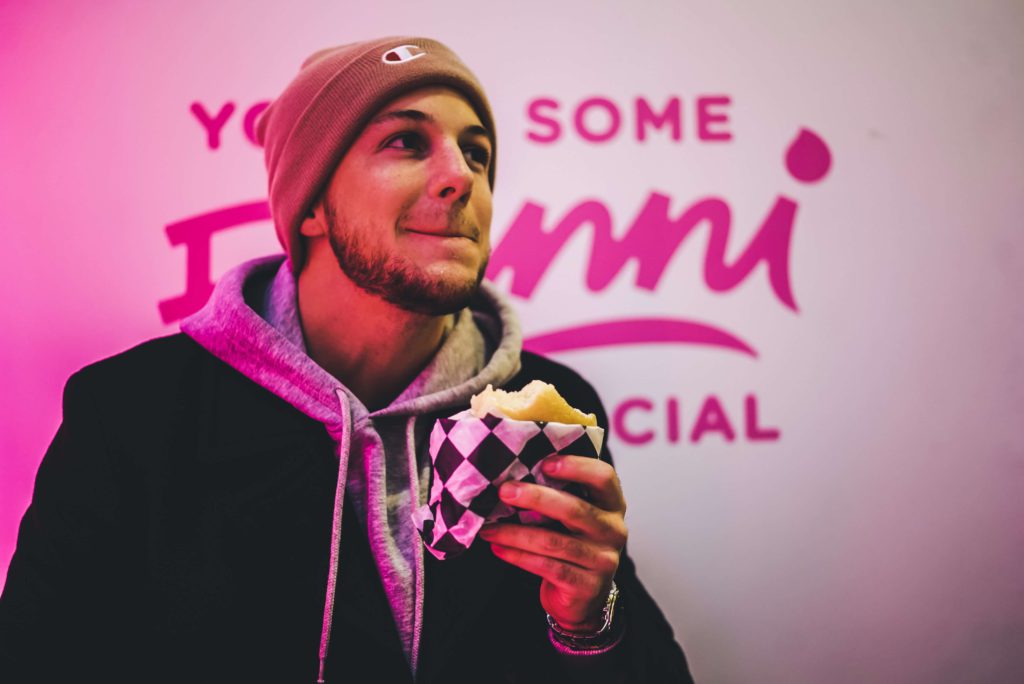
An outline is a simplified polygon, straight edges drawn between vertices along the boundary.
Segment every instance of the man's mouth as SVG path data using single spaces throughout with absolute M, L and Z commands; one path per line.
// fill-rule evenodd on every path
M 441 238 L 464 238 L 476 241 L 476 231 L 455 229 L 447 226 L 434 228 L 426 227 L 405 228 L 406 232 Z

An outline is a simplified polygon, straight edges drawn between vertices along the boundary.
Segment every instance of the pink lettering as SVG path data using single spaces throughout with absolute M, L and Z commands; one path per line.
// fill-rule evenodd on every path
M 259 143 L 256 137 L 255 126 L 257 118 L 263 111 L 269 107 L 270 101 L 264 101 L 255 104 L 248 109 L 244 117 L 243 124 L 244 133 L 249 141 L 258 147 Z
M 680 141 L 682 137 L 681 102 L 678 97 L 671 97 L 661 114 L 656 114 L 646 100 L 642 97 L 636 99 L 636 136 L 638 141 L 646 141 L 648 123 L 656 129 L 661 129 L 667 122 L 671 127 L 671 140 Z
M 674 444 L 678 442 L 680 437 L 680 411 L 678 401 L 675 397 L 669 397 L 666 403 L 666 419 L 667 439 L 670 444 Z
M 530 140 L 540 143 L 552 143 L 558 140 L 561 135 L 561 126 L 557 119 L 544 115 L 543 109 L 553 109 L 557 111 L 559 107 L 558 101 L 550 98 L 538 98 L 529 103 L 527 113 L 529 119 L 549 129 L 547 133 L 540 133 L 528 130 L 527 136 Z
M 640 142 L 647 141 L 649 129 L 658 130 L 668 129 L 670 139 L 678 144 L 684 138 L 684 100 L 679 96 L 670 96 L 659 110 L 645 96 L 635 97 L 631 103 L 620 106 L 611 97 L 593 96 L 579 102 L 566 116 L 565 127 L 587 142 L 598 144 L 607 143 L 624 132 Z M 732 140 L 732 134 L 728 128 L 729 116 L 725 108 L 731 105 L 731 97 L 724 95 L 706 95 L 692 100 L 693 114 L 686 119 L 698 129 L 695 139 L 701 142 L 718 142 Z M 561 104 L 554 98 L 545 97 L 529 100 L 526 112 L 528 122 L 542 126 L 543 130 L 527 129 L 527 140 L 547 145 L 558 141 L 562 135 Z M 624 116 L 634 116 L 631 128 L 623 125 Z M 595 110 L 600 119 L 598 124 L 594 120 Z
M 614 407 L 612 414 L 612 427 L 617 438 L 630 445 L 645 445 L 659 440 L 664 446 L 683 443 L 683 415 L 681 411 L 681 402 L 676 396 L 668 396 L 663 400 L 642 396 L 634 396 L 625 399 Z M 687 439 L 688 443 L 697 444 L 712 434 L 719 434 L 724 442 L 744 441 L 748 443 L 779 441 L 781 432 L 778 428 L 766 428 L 758 425 L 758 398 L 752 393 L 744 396 L 742 404 L 743 418 L 746 428 L 742 434 L 737 434 L 726 408 L 716 395 L 706 395 L 700 403 L 695 396 L 692 405 L 702 407 L 696 414 Z M 649 421 L 663 413 L 664 421 L 664 432 L 652 425 L 649 429 L 635 430 L 641 419 L 630 414 L 643 413 L 642 419 Z
M 749 344 L 729 332 L 708 324 L 689 320 L 662 318 L 625 318 L 615 320 L 579 325 L 538 334 L 525 338 L 523 344 L 525 349 L 540 354 L 549 354 L 561 351 L 601 347 L 641 344 L 689 344 L 711 346 L 737 351 L 754 357 L 758 354 Z
M 615 136 L 621 125 L 621 115 L 615 103 L 604 97 L 594 97 L 586 100 L 577 107 L 574 121 L 577 132 L 586 140 L 593 142 L 606 142 Z M 585 125 L 587 111 L 597 106 L 608 112 L 610 119 L 610 124 L 607 130 L 602 133 L 596 133 L 592 131 Z
M 712 111 L 713 107 L 728 106 L 732 100 L 727 96 L 705 96 L 697 99 L 697 113 L 698 139 L 708 141 L 728 141 L 732 139 L 732 134 L 727 130 L 720 129 L 711 131 L 711 124 L 728 123 L 728 115 L 720 111 Z
M 234 103 L 228 102 L 223 105 L 215 117 L 211 118 L 201 103 L 197 101 L 191 104 L 190 110 L 204 128 L 207 134 L 207 144 L 210 149 L 218 149 L 220 144 L 220 132 L 234 111 L 235 107 Z
M 763 428 L 758 425 L 758 413 L 757 398 L 752 394 L 746 396 L 744 401 L 746 433 L 747 439 L 751 441 L 777 441 L 780 437 L 780 430 L 777 428 Z
M 626 428 L 626 414 L 635 409 L 642 410 L 648 414 L 653 408 L 653 403 L 643 398 L 633 398 L 625 401 L 618 405 L 613 414 L 613 430 L 625 443 L 636 445 L 644 444 L 651 441 L 654 437 L 654 430 L 648 430 L 635 434 Z
M 796 204 L 781 196 L 757 233 L 746 248 L 732 264 L 726 262 L 727 243 L 731 227 L 730 207 L 721 199 L 709 198 L 696 202 L 674 220 L 668 216 L 670 197 L 653 192 L 622 239 L 613 238 L 610 214 L 602 202 L 591 200 L 582 202 L 572 209 L 550 230 L 543 226 L 545 207 L 532 202 L 525 203 L 493 253 L 488 270 L 488 277 L 495 279 L 506 269 L 512 270 L 511 293 L 529 299 L 559 251 L 575 232 L 586 224 L 594 230 L 585 284 L 592 292 L 606 288 L 628 261 L 634 258 L 639 264 L 636 283 L 639 288 L 654 290 L 674 253 L 693 229 L 706 222 L 711 230 L 704 262 L 704 281 L 713 291 L 727 291 L 741 283 L 762 260 L 767 264 L 770 283 L 778 299 L 789 308 L 797 310 L 789 280 L 789 250 Z
M 200 309 L 205 303 L 213 289 L 211 273 L 211 240 L 215 233 L 233 229 L 243 224 L 270 219 L 269 204 L 265 201 L 258 201 L 229 207 L 192 217 L 166 226 L 166 233 L 172 246 L 184 244 L 186 248 L 186 291 L 181 295 L 159 302 L 159 310 L 164 324 L 181 319 Z
M 718 399 L 713 395 L 709 395 L 700 410 L 690 438 L 693 443 L 698 443 L 707 432 L 720 432 L 727 441 L 732 442 L 735 437 L 735 433 Z

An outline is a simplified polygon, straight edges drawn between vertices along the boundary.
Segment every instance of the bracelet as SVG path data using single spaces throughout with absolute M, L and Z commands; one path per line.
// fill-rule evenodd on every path
M 553 641 L 574 651 L 590 651 L 605 650 L 616 642 L 621 635 L 613 632 L 612 628 L 619 597 L 618 587 L 613 580 L 611 588 L 602 611 L 602 626 L 594 633 L 580 633 L 567 631 L 560 626 L 550 614 L 546 615 L 551 637 Z

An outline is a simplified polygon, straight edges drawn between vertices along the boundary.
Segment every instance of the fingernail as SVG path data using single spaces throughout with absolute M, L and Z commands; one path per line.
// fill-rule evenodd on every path
M 482 528 L 479 533 L 480 536 L 485 539 L 491 539 L 494 535 L 494 530 L 490 528 Z
M 550 473 L 555 473 L 559 470 L 560 464 L 560 460 L 556 458 L 549 458 L 545 460 L 542 466 L 545 472 Z
M 500 489 L 500 494 L 503 499 L 512 500 L 518 497 L 522 486 L 516 482 L 505 482 Z

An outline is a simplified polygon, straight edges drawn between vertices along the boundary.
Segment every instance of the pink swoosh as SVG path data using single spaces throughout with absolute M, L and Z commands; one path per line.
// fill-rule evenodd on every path
M 758 353 L 744 341 L 726 331 L 706 324 L 678 319 L 653 318 L 649 319 L 624 319 L 572 327 L 532 336 L 524 340 L 524 348 L 537 353 L 547 353 L 588 348 L 637 344 L 690 344 L 723 347 L 744 353 L 756 358 Z

